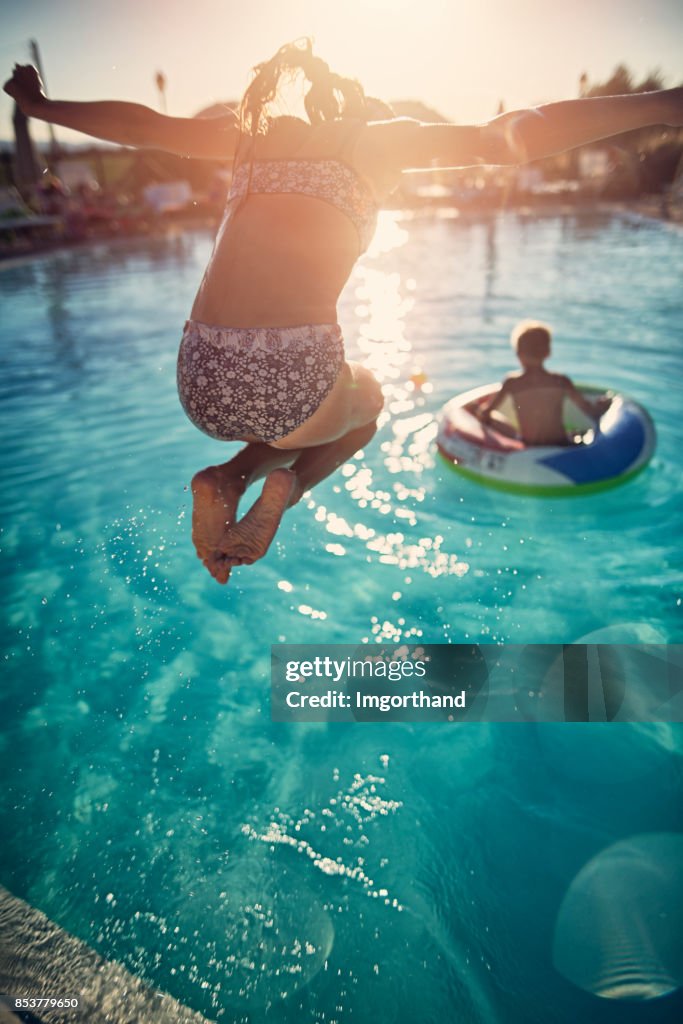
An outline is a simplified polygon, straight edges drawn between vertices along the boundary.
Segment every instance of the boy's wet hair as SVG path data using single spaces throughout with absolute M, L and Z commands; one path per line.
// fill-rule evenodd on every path
M 518 356 L 529 356 L 541 359 L 545 358 L 550 354 L 552 334 L 548 326 L 538 321 L 524 321 L 515 327 L 511 335 L 511 344 Z

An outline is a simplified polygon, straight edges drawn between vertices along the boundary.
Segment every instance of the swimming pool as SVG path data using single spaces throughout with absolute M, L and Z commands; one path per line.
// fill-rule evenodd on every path
M 594 214 L 532 219 L 507 213 L 485 222 L 385 213 L 373 248 L 356 270 L 340 306 L 349 352 L 367 359 L 381 375 L 387 398 L 385 420 L 372 445 L 287 515 L 275 545 L 259 566 L 235 570 L 228 588 L 217 587 L 197 562 L 189 542 L 189 482 L 194 471 L 237 450 L 202 436 L 185 420 L 175 395 L 175 356 L 180 330 L 211 244 L 203 233 L 95 246 L 7 266 L 0 271 L 4 467 L 2 588 L 5 667 L 0 744 L 4 841 L 0 855 L 0 882 L 100 951 L 214 1020 L 314 1021 L 664 1021 L 681 1008 L 680 992 L 637 1006 L 584 993 L 553 967 L 553 938 L 563 897 L 586 863 L 626 837 L 683 831 L 680 727 L 592 726 L 275 725 L 268 720 L 269 646 L 272 642 L 347 643 L 381 640 L 559 643 L 580 640 L 681 642 L 681 579 L 679 547 L 683 240 L 675 230 L 650 222 Z M 518 318 L 546 319 L 556 329 L 552 368 L 629 393 L 651 411 L 660 440 L 653 465 L 624 489 L 570 502 L 521 500 L 456 478 L 434 455 L 435 414 L 452 394 L 496 379 L 513 367 L 507 336 Z M 428 380 L 420 391 L 409 381 L 418 369 Z M 303 928 L 310 948 L 295 949 Z

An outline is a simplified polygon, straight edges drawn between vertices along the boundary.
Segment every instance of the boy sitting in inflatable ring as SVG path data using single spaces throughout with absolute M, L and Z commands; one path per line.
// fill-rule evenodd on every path
M 592 402 L 586 399 L 567 376 L 550 372 L 543 365 L 551 351 L 551 331 L 545 324 L 532 320 L 520 322 L 512 331 L 511 342 L 523 370 L 507 375 L 496 393 L 473 410 L 481 421 L 492 426 L 501 433 L 519 438 L 529 445 L 569 445 L 582 438 L 567 434 L 564 422 L 564 399 L 567 398 L 591 419 L 597 421 L 611 404 L 611 398 L 606 396 Z M 518 430 L 496 411 L 508 397 L 512 401 L 519 426 Z

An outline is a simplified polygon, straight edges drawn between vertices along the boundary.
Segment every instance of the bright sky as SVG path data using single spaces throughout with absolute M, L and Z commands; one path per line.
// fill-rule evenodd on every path
M 585 70 L 593 82 L 606 79 L 618 62 L 625 62 L 638 78 L 660 68 L 670 85 L 683 81 L 683 3 L 675 0 L 475 0 L 197 0 L 0 0 L 0 74 L 8 78 L 13 62 L 29 62 L 28 39 L 38 39 L 49 95 L 62 99 L 126 99 L 158 106 L 154 74 L 160 68 L 167 77 L 168 112 L 186 117 L 215 101 L 239 97 L 247 84 L 252 65 L 269 57 L 282 43 L 306 34 L 314 37 L 317 51 L 337 72 L 359 78 L 368 93 L 387 99 L 418 98 L 459 122 L 483 120 L 493 115 L 501 98 L 508 109 L 576 95 L 579 74 Z M 11 101 L 3 93 L 0 99 L 0 138 L 12 138 Z M 59 137 L 70 142 L 84 138 L 59 128 Z M 44 128 L 35 126 L 35 138 L 46 138 Z

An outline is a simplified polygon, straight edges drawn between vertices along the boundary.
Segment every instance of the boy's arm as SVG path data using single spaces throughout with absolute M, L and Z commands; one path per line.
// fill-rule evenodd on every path
M 509 388 L 507 379 L 505 379 L 496 393 L 482 403 L 477 405 L 474 410 L 475 414 L 482 422 L 486 423 L 490 422 L 491 417 L 491 413 L 501 405 L 508 393 Z
M 594 420 L 598 420 L 610 406 L 612 399 L 607 396 L 603 396 L 593 401 L 586 399 L 569 378 L 565 378 L 565 393 L 569 400 L 574 404 L 590 418 Z
M 227 117 L 211 118 L 184 118 L 168 117 L 140 104 L 116 101 L 74 102 L 49 99 L 45 96 L 40 78 L 35 68 L 30 65 L 15 66 L 13 77 L 4 84 L 4 91 L 13 98 L 25 115 L 73 129 L 103 140 L 134 147 L 160 149 L 183 156 L 217 160 L 231 158 L 234 154 L 239 136 L 239 127 L 236 116 L 231 112 Z

